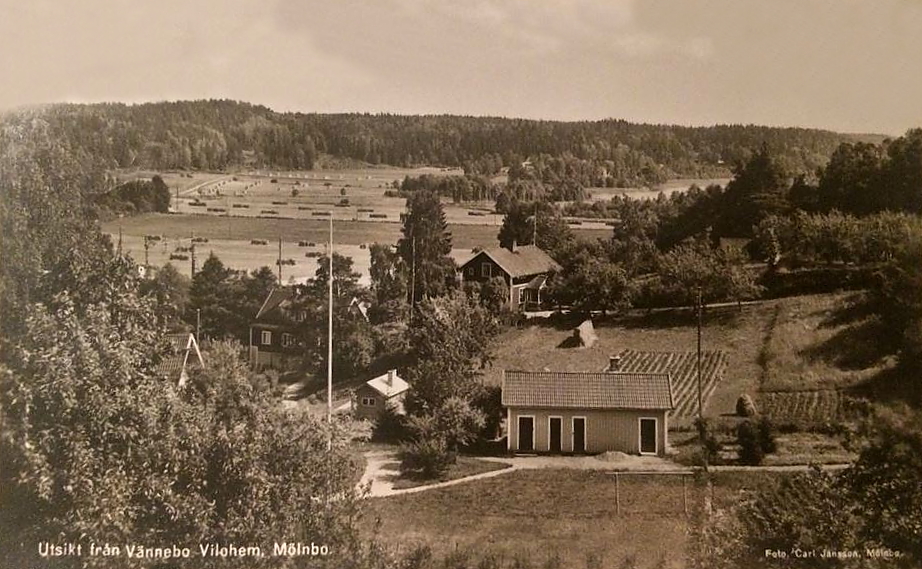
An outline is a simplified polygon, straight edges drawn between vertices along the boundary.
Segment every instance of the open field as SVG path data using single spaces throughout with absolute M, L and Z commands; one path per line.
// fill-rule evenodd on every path
M 599 567 L 618 567 L 633 558 L 635 564 L 623 566 L 679 568 L 686 566 L 686 550 L 689 543 L 690 517 L 701 511 L 707 490 L 702 482 L 693 477 L 673 474 L 643 475 L 619 475 L 620 505 L 615 501 L 615 477 L 611 472 L 550 469 L 513 471 L 497 477 L 414 494 L 369 500 L 364 528 L 370 535 L 376 519 L 381 519 L 380 534 L 405 551 L 415 545 L 428 545 L 439 555 L 471 549 L 478 558 L 491 554 L 507 558 L 526 557 L 538 568 L 548 559 L 559 557 L 561 567 L 586 567 L 588 558 L 596 560 Z M 739 500 L 740 494 L 766 485 L 779 476 L 765 473 L 721 473 L 714 475 L 713 499 L 716 505 L 731 504 Z M 685 513 L 685 495 L 688 499 L 688 514 Z
M 155 267 L 170 262 L 186 274 L 190 273 L 191 260 L 170 260 L 170 254 L 185 254 L 176 249 L 191 246 L 191 236 L 209 241 L 196 244 L 197 257 L 202 263 L 211 250 L 227 265 L 236 269 L 252 270 L 264 266 L 276 267 L 278 256 L 278 239 L 282 238 L 282 259 L 294 259 L 297 265 L 283 267 L 283 282 L 290 278 L 301 279 L 314 275 L 317 259 L 304 257 L 310 251 L 323 252 L 328 239 L 329 219 L 266 219 L 196 215 L 146 214 L 104 223 L 102 229 L 116 241 L 121 227 L 124 250 L 140 263 L 144 262 L 144 235 L 156 235 L 162 238 L 148 249 L 149 263 Z M 363 221 L 338 221 L 334 222 L 334 246 L 337 251 L 353 258 L 356 270 L 363 274 L 363 283 L 368 284 L 369 251 L 364 246 L 375 242 L 396 244 L 401 234 L 401 224 Z M 472 256 L 471 248 L 496 246 L 498 227 L 483 225 L 449 225 L 454 245 L 452 257 L 460 264 Z M 585 239 L 608 238 L 611 234 L 610 229 L 576 229 L 576 235 Z M 299 247 L 298 242 L 314 242 L 317 247 Z M 252 245 L 251 240 L 265 240 L 267 245 Z
M 671 180 L 653 188 L 614 188 L 598 187 L 586 188 L 592 194 L 588 201 L 607 201 L 616 196 L 622 195 L 636 199 L 654 199 L 661 193 L 668 196 L 675 192 L 687 190 L 691 185 L 696 185 L 703 189 L 713 184 L 724 186 L 729 182 L 731 178 L 704 178 L 690 179 L 681 179 Z

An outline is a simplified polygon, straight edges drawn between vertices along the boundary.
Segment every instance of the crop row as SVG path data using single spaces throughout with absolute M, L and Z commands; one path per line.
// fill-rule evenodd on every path
M 697 356 L 695 352 L 646 352 L 631 350 L 621 352 L 620 369 L 627 372 L 650 373 L 669 373 L 671 378 L 675 408 L 672 417 L 691 417 L 697 414 L 698 406 L 697 402 L 698 390 Z M 702 404 L 706 408 L 708 400 L 723 377 L 727 367 L 727 357 L 722 351 L 703 351 L 701 361 Z

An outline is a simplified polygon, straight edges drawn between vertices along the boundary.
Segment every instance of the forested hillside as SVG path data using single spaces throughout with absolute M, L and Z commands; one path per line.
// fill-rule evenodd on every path
M 582 185 L 648 185 L 677 177 L 727 177 L 733 165 L 746 160 L 763 144 L 768 144 L 789 171 L 810 172 L 825 164 L 839 143 L 860 140 L 879 142 L 882 137 L 846 135 L 818 130 L 737 125 L 698 127 L 634 124 L 620 120 L 562 122 L 480 117 L 278 113 L 266 107 L 227 100 L 210 100 L 140 104 L 63 104 L 8 113 L 3 119 L 7 124 L 42 116 L 58 141 L 76 154 L 86 154 L 105 162 L 108 168 L 187 169 L 222 169 L 242 166 L 311 169 L 320 153 L 372 163 L 400 166 L 434 165 L 463 167 L 467 173 L 489 175 L 532 159 L 539 165 L 558 166 L 578 172 Z

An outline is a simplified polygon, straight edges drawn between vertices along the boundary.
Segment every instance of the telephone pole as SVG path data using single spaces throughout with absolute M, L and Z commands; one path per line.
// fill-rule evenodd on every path
M 282 239 L 280 235 L 278 241 L 278 258 L 277 262 L 278 268 L 278 281 L 280 287 L 283 283 L 282 278 Z
M 702 288 L 698 285 L 696 293 L 697 323 L 697 357 L 696 364 L 697 386 L 698 419 L 699 427 L 699 436 L 701 445 L 705 471 L 708 471 L 708 453 L 705 447 L 703 420 L 702 378 L 702 311 L 703 307 L 702 298 Z

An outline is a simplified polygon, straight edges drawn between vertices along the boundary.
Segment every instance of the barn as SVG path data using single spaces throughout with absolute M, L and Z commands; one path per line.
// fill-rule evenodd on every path
M 674 405 L 670 375 L 657 373 L 514 371 L 508 370 L 503 372 L 502 403 L 507 412 L 507 449 L 515 453 L 589 454 L 616 451 L 632 454 L 663 456 L 668 444 L 668 416 Z

